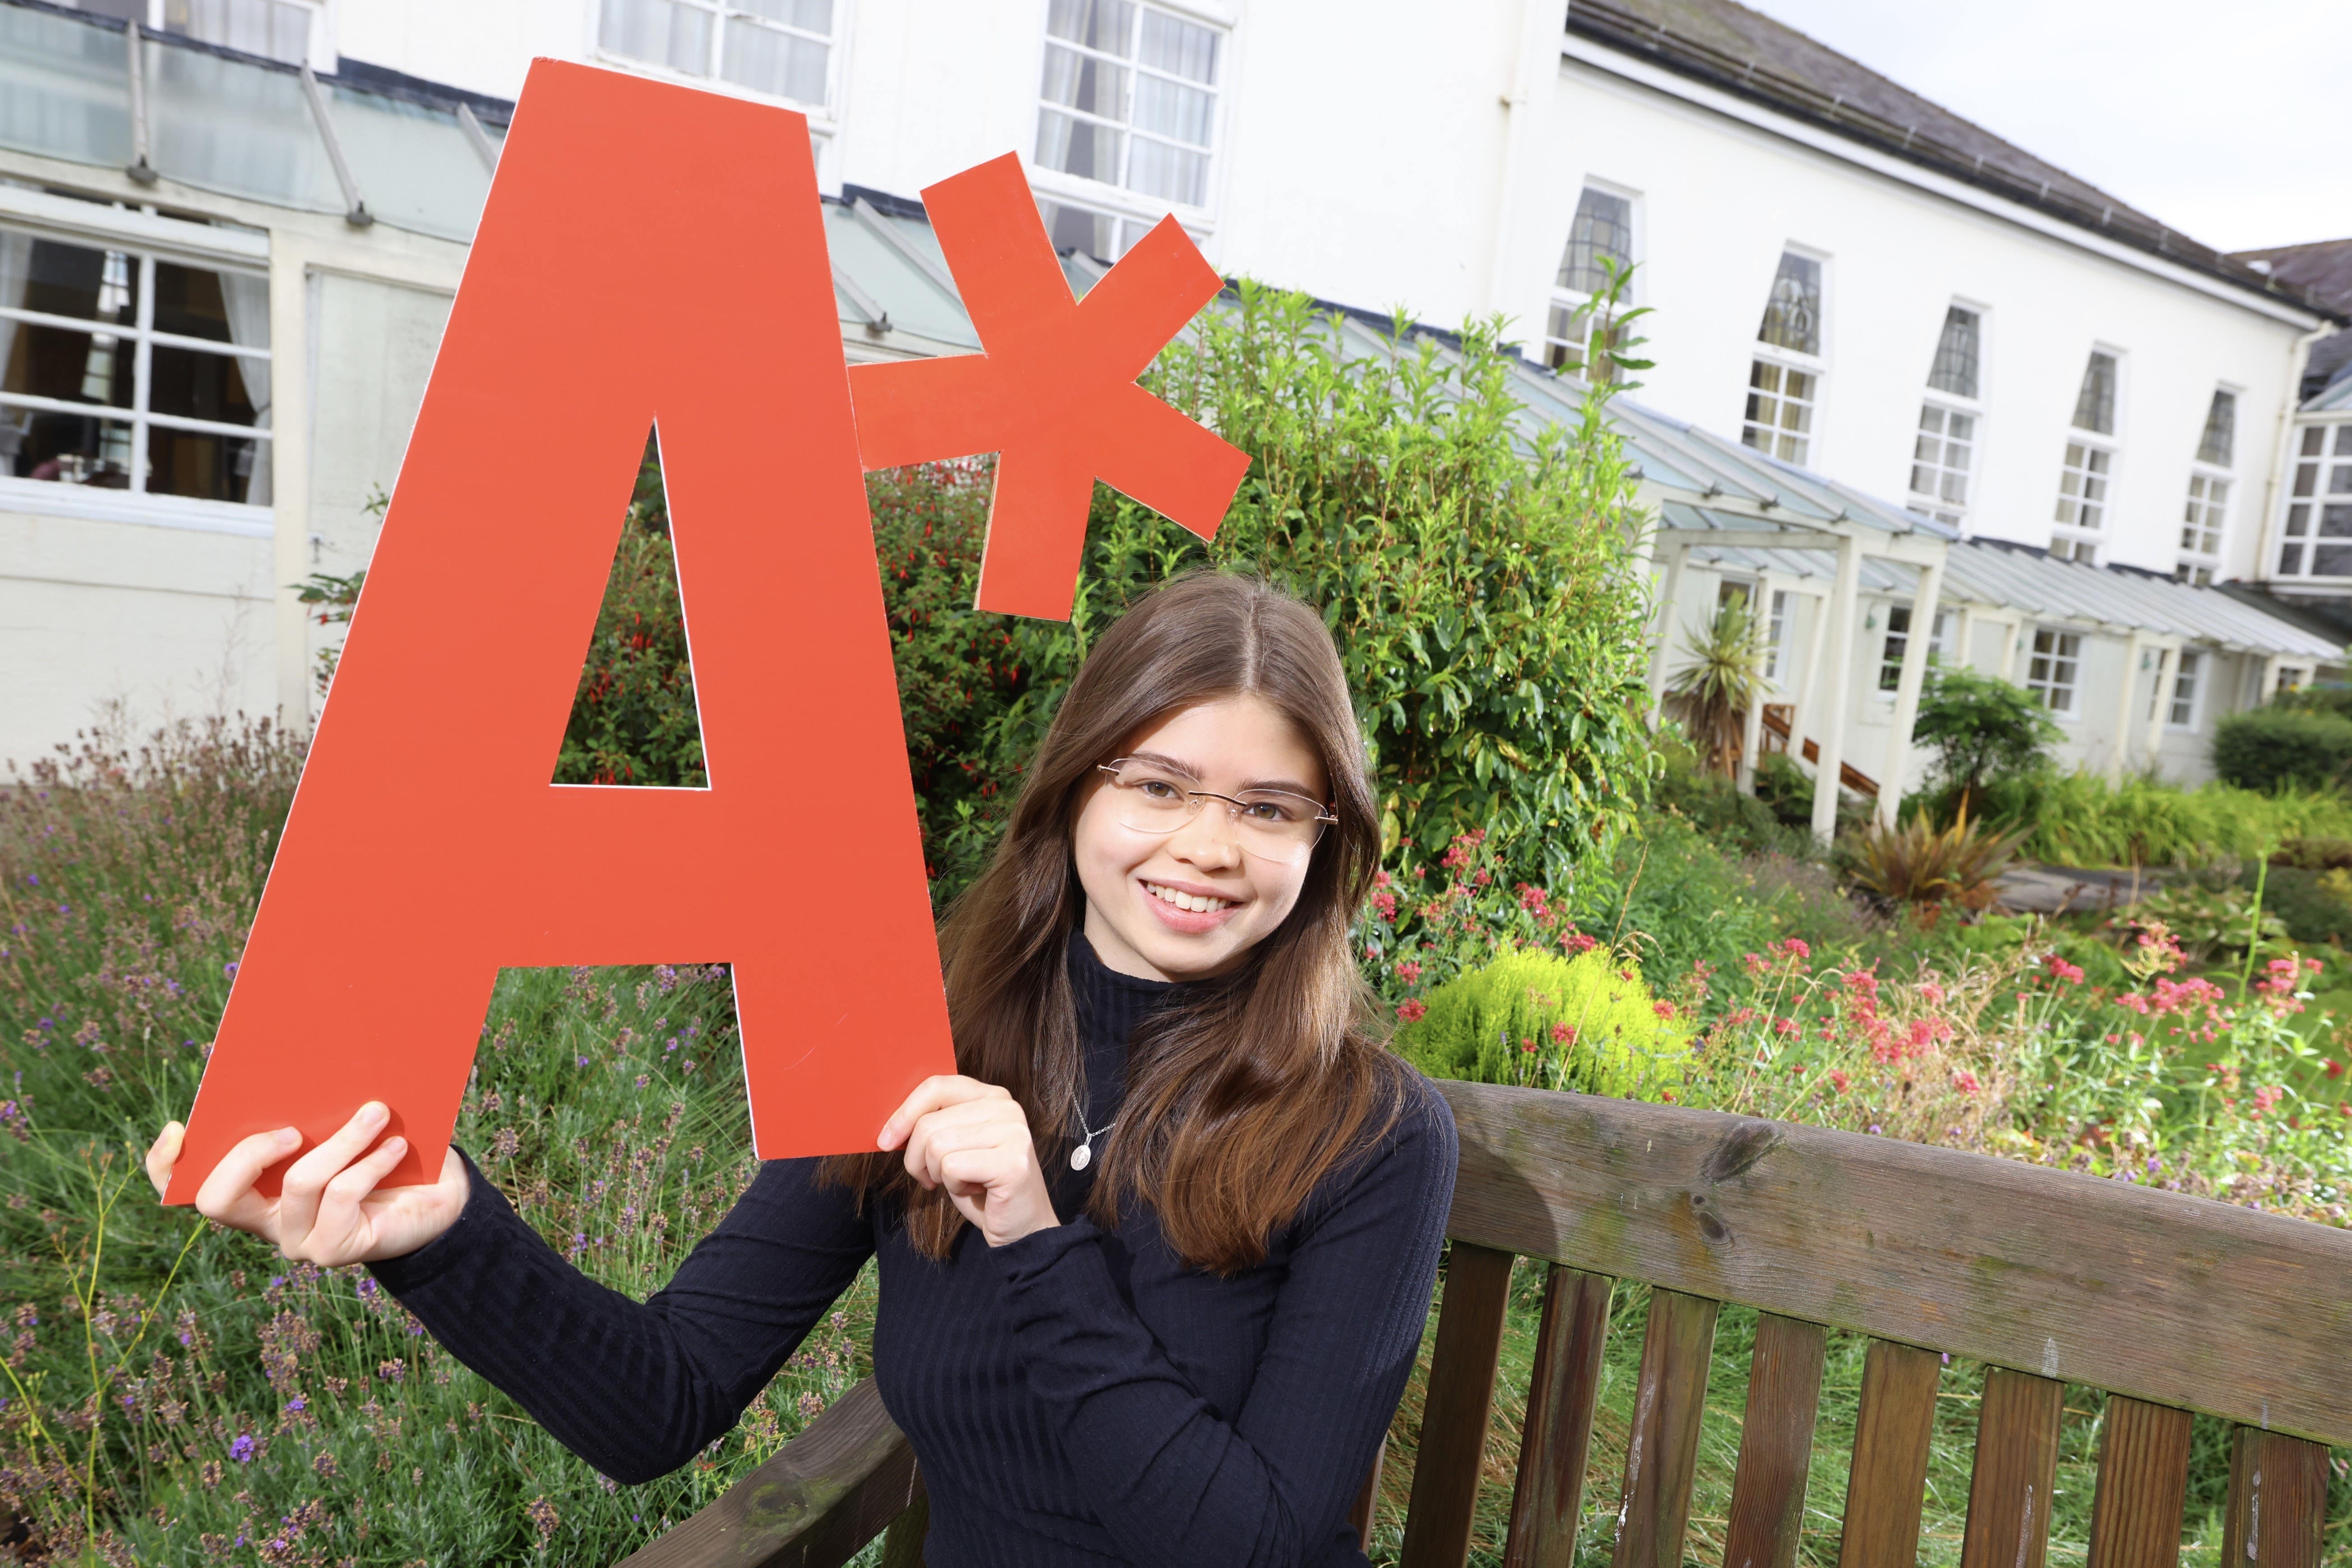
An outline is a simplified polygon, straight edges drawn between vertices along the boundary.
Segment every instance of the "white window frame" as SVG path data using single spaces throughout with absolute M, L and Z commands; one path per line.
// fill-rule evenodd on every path
M 1542 359 L 1548 366 L 1591 379 L 1589 346 L 1594 317 L 1589 315 L 1574 323 L 1579 335 L 1570 339 L 1556 331 L 1564 312 L 1569 320 L 1593 299 L 1592 294 L 1559 284 L 1559 266 L 1554 264 L 1546 318 Z M 1628 310 L 1640 307 L 1643 275 L 1640 266 L 1646 252 L 1645 205 L 1641 192 L 1617 183 L 1588 174 L 1578 186 L 1579 204 L 1587 189 L 1627 202 L 1630 256 L 1626 258 L 1630 275 L 1621 300 L 1622 308 Z M 1564 260 L 1568 240 L 1564 237 L 1560 252 Z M 1555 350 L 1562 351 L 1562 357 L 1555 357 Z M 1574 219 L 1572 208 L 1570 237 Z
M 2221 576 L 2227 553 L 2230 518 L 2238 493 L 2236 453 L 2243 433 L 2234 431 L 2230 463 L 2215 464 L 2201 457 L 2204 424 L 2199 425 L 2199 452 L 2192 457 L 2189 479 L 2184 495 L 2181 540 L 2176 561 L 2176 577 L 2195 585 L 2209 585 Z M 2244 388 L 2224 382 L 2214 386 L 2213 393 L 2229 395 L 2241 413 L 2244 405 Z M 2211 534 L 2210 549 L 2192 548 L 2190 534 Z M 2223 488 L 2220 500 L 2213 500 L 2211 492 L 2216 483 Z
M 2211 650 L 2201 648 L 2182 648 L 2176 654 L 2172 691 L 2166 697 L 2166 729 L 2184 732 L 2193 732 L 2200 727 L 2206 690 L 2210 686 Z M 2183 718 L 2184 704 L 2188 711 Z
M 703 73 L 691 73 L 607 47 L 602 39 L 602 0 L 583 0 L 591 60 L 627 72 L 758 102 L 787 105 L 803 113 L 810 125 L 813 154 L 823 180 L 826 156 L 840 130 L 839 100 L 855 0 L 833 0 L 832 34 L 827 42 L 826 78 L 823 102 L 813 102 L 766 92 L 729 80 L 721 73 L 729 16 L 743 16 L 761 26 L 805 37 L 812 35 L 751 12 L 736 0 L 673 0 L 677 4 L 713 15 L 711 47 Z
M 1132 0 L 1140 11 L 1158 11 L 1221 33 L 1221 61 L 1216 80 L 1203 203 L 1196 206 L 1148 196 L 1120 185 L 1064 173 L 1037 163 L 1034 156 L 1045 111 L 1042 85 L 1046 49 L 1056 47 L 1084 49 L 1047 34 L 1045 7 L 1036 8 L 1037 46 L 1028 80 L 1029 119 L 1021 163 L 1039 200 L 1118 220 L 1123 251 L 1129 229 L 1137 236 L 1172 213 L 1202 249 L 1212 254 L 1228 163 L 1226 154 L 1234 81 L 1239 75 L 1244 30 L 1238 6 L 1204 4 L 1198 0 Z M 1132 61 L 1120 62 L 1123 68 L 1142 68 Z
M 268 279 L 267 235 L 238 227 L 215 227 L 137 210 L 0 184 L 0 226 L 58 244 L 125 253 L 141 269 L 138 321 L 111 333 L 129 342 L 135 357 L 133 405 L 128 409 L 9 394 L 8 406 L 131 423 L 133 487 L 143 486 L 147 474 L 146 432 L 152 426 L 257 439 L 256 462 L 275 461 L 278 431 L 146 411 L 148 348 L 157 344 L 274 363 L 275 342 L 271 349 L 227 348 L 214 340 L 187 338 L 152 329 L 153 274 L 157 262 Z M 274 506 L 33 479 L 0 472 L 0 509 L 37 515 L 142 523 L 268 538 L 274 532 Z M 10 310 L 12 321 L 79 331 L 91 331 L 93 322 L 25 310 Z
M 2055 503 L 2063 507 L 2070 500 L 2064 489 L 2067 474 L 2079 472 L 2086 481 L 2095 476 L 2103 486 L 2097 505 L 2100 522 L 2091 527 L 2057 521 L 2053 513 L 2050 553 L 2061 559 L 2071 559 L 2093 565 L 2101 564 L 2105 544 L 2112 536 L 2105 525 L 2115 510 L 2115 486 L 2119 448 L 2106 438 L 2070 426 L 2062 453 L 2061 478 Z M 2107 461 L 2104 471 L 2093 476 L 2091 469 L 2091 455 L 2103 455 Z M 2075 447 L 2082 448 L 2085 457 L 2079 470 L 2067 458 Z M 2079 493 L 2072 499 L 2079 520 L 2084 498 Z
M 2046 713 L 2063 723 L 2079 720 L 2078 701 L 2082 682 L 2084 635 L 2059 626 L 2034 625 L 2028 626 L 2024 650 L 2027 665 L 2024 689 L 2039 697 Z M 2072 665 L 2070 678 L 2063 682 L 2056 679 L 2060 663 Z M 2043 675 L 2036 676 L 2034 672 L 2035 660 L 2048 660 Z M 2067 702 L 2062 707 L 2052 700 L 2054 694 L 2063 692 Z M 2041 646 L 2045 637 L 2051 641 L 2047 650 Z
M 1819 468 L 1823 434 L 1823 390 L 1832 364 L 1834 270 L 1830 252 L 1790 240 L 1773 251 L 1771 280 L 1777 280 L 1782 256 L 1792 254 L 1814 263 L 1820 268 L 1819 353 L 1811 354 L 1767 342 L 1759 333 L 1752 335 L 1748 344 L 1750 373 L 1743 391 L 1738 438 L 1743 445 L 1799 467 Z M 1783 426 L 1770 426 L 1771 445 L 1759 447 L 1748 439 L 1750 431 L 1766 428 L 1747 417 L 1748 399 L 1770 395 L 1782 404 L 1797 401 L 1810 412 L 1807 426 L 1801 437 L 1801 449 L 1793 457 L 1783 457 L 1778 449 L 1789 437 Z M 1784 390 L 1788 372 L 1794 371 L 1811 378 L 1811 396 L 1804 399 L 1790 399 L 1783 390 L 1765 395 L 1755 385 L 1756 365 L 1768 364 L 1780 369 Z M 1767 280 L 1766 307 L 1769 305 L 1771 281 Z
M 1765 679 L 1777 687 L 1780 679 L 1780 669 L 1789 637 L 1794 623 L 1790 612 L 1793 606 L 1791 590 L 1775 587 L 1769 594 L 1764 669 Z
M 1972 422 L 1972 436 L 1967 443 L 1968 465 L 1957 470 L 1947 468 L 1940 460 L 1952 443 L 1948 432 L 1937 434 L 1938 459 L 1934 468 L 1936 473 L 1957 472 L 1962 477 L 1965 499 L 1956 504 L 1934 491 L 1922 491 L 1914 485 L 1907 494 L 1911 509 L 1959 530 L 1964 538 L 1969 534 L 1969 519 L 1981 467 L 1979 459 L 1983 442 L 1984 416 L 1979 404 L 1933 389 L 1923 395 L 1920 416 L 1913 431 L 1914 449 L 1909 480 L 1916 480 L 1923 465 L 1919 457 L 1921 442 L 1929 438 L 1925 427 L 1927 413 L 1932 409 L 1945 416 L 1945 432 L 1952 416 L 1965 417 Z
M 2325 574 L 2315 571 L 2315 560 L 2322 542 L 2352 556 L 2352 532 L 2327 535 L 2321 531 L 2331 524 L 2352 530 L 2352 416 L 2339 416 L 2299 421 L 2291 430 L 2279 515 L 2279 535 L 2263 563 L 2265 576 L 2286 582 L 2338 583 L 2352 575 L 2352 571 Z

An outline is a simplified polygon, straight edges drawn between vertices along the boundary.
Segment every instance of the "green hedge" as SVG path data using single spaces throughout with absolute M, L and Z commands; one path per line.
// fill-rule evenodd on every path
M 2336 712 L 2270 707 L 2231 715 L 2218 723 L 2211 750 L 2217 774 L 2227 784 L 2272 794 L 2287 787 L 2312 790 L 2337 787 L 2352 775 L 2352 720 Z

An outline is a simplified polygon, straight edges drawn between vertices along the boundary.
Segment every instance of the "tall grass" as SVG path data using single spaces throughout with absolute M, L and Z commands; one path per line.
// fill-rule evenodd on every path
M 2289 837 L 2352 837 L 2352 802 L 2339 793 L 2289 791 L 2269 795 L 2213 782 L 2189 790 L 2136 774 L 2113 784 L 2098 774 L 2076 773 L 2026 781 L 2006 781 L 1989 789 L 1982 817 L 2031 826 L 2021 853 L 2032 858 L 2058 865 L 2086 867 L 2200 865 L 2222 857 L 2253 858 Z

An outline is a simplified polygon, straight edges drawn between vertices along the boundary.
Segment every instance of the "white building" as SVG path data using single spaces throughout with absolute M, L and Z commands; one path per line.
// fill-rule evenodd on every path
M 307 710 L 313 641 L 288 584 L 364 563 L 373 488 L 390 482 L 508 107 L 533 55 L 581 59 L 785 104 L 807 113 L 822 187 L 844 198 L 835 251 L 920 232 L 899 216 L 924 184 L 1011 147 L 1024 155 L 1058 243 L 1108 259 L 1145 224 L 1174 212 L 1221 269 L 1434 322 L 1498 311 L 1523 324 L 1531 357 L 1575 368 L 1589 348 L 1572 311 L 1613 265 L 1631 265 L 1654 360 L 1639 399 L 1717 442 L 1743 442 L 1869 503 L 1909 542 L 1840 573 L 1834 501 L 1807 539 L 1779 539 L 1770 507 L 1652 476 L 1655 498 L 1708 509 L 1720 549 L 1661 533 L 1670 625 L 1700 618 L 1729 583 L 1779 602 L 1771 679 L 1809 739 L 1899 795 L 1908 623 L 1931 620 L 1944 653 L 2034 683 L 2067 723 L 2071 761 L 2198 775 L 2214 717 L 2342 662 L 2342 639 L 2199 585 L 2276 579 L 2304 358 L 2345 318 L 2285 274 L 2219 255 L 1730 0 L 1530 0 L 1429 16 L 1383 0 L 1342 9 L 1234 0 L 1014 0 L 972 6 L 859 0 L 91 0 L 88 7 L 170 35 L 146 43 L 152 184 L 135 175 L 121 29 L 29 0 L 0 5 L 1 225 L 139 268 L 205 259 L 225 301 L 266 284 L 272 360 L 224 303 L 203 347 L 132 321 L 128 459 L 68 476 L 0 478 L 0 752 L 21 756 L 74 727 L 97 696 Z M 262 377 L 197 422 L 164 373 L 189 353 L 254 368 Z M 318 119 L 343 127 L 349 190 L 321 153 L 266 172 L 239 164 L 242 137 L 315 142 Z M 214 437 L 221 481 L 199 495 L 159 456 L 160 429 Z M 25 393 L 10 360 L 0 420 L 89 401 L 78 388 Z M 270 85 L 267 100 L 224 108 L 215 78 L 234 65 Z M 956 322 L 910 333 L 898 318 L 885 353 L 956 347 Z M 310 109 L 301 79 L 224 50 L 310 67 L 327 108 Z M 13 303 L 0 247 L 0 320 L 65 331 Z M 1913 616 L 1939 581 L 1941 615 Z

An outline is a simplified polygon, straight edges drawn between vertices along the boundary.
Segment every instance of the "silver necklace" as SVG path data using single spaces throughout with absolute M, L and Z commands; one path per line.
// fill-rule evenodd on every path
M 1117 1124 L 1117 1118 L 1102 1129 L 1097 1130 L 1088 1127 L 1086 1121 L 1083 1104 L 1076 1104 L 1077 1118 L 1085 1139 L 1080 1145 L 1071 1151 L 1068 1163 L 1073 1171 L 1085 1171 L 1092 1161 L 1091 1145 L 1096 1137 L 1108 1134 Z

